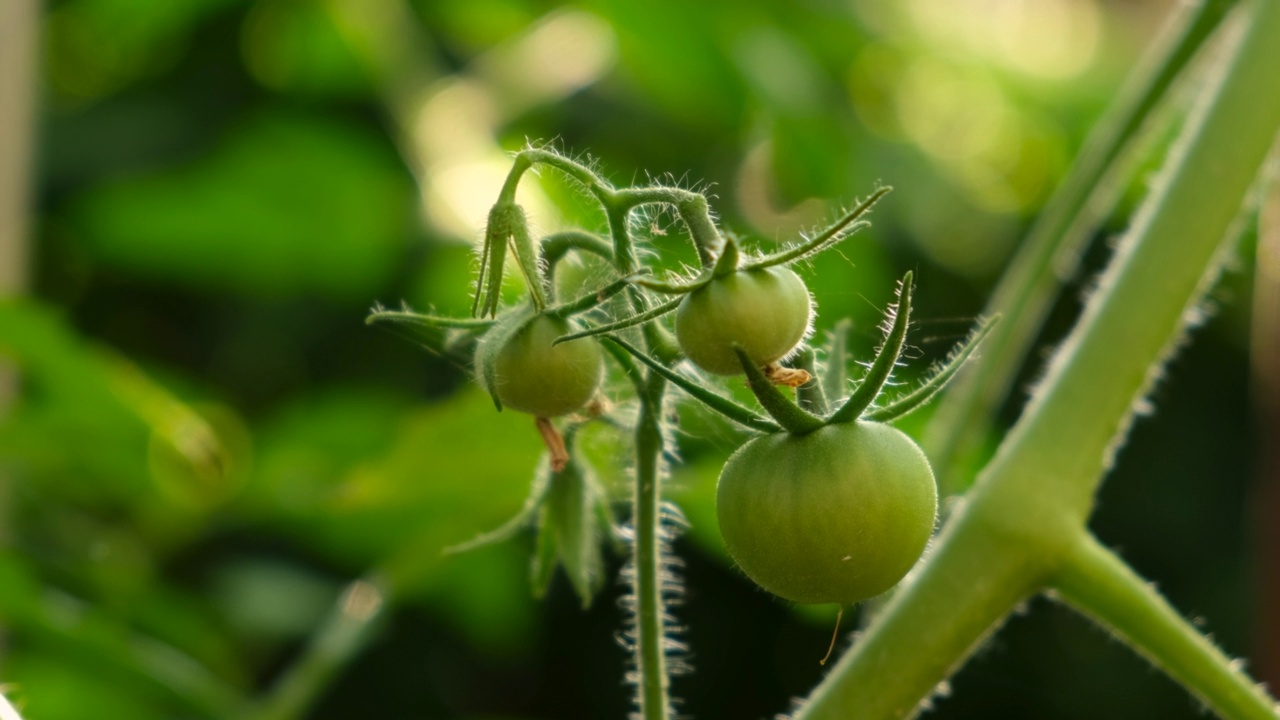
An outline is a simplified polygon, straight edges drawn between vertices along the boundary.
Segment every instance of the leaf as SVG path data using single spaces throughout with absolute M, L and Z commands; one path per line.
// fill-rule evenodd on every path
M 534 516 L 541 508 L 552 478 L 548 461 L 545 455 L 533 477 L 529 495 L 521 509 L 510 519 L 494 530 L 483 533 L 470 540 L 444 549 L 443 554 L 454 554 L 466 552 L 513 538 L 520 531 L 531 524 Z
M 577 455 L 562 471 L 550 474 L 550 485 L 540 518 L 538 551 L 534 558 L 533 571 L 535 594 L 544 594 L 557 559 L 564 568 L 585 610 L 604 584 L 601 527 L 598 508 L 602 501 L 602 493 L 588 466 Z

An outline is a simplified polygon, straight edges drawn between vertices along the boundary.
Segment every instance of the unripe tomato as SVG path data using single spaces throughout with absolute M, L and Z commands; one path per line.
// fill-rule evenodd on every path
M 578 410 L 592 398 L 601 382 L 603 373 L 603 356 L 598 343 L 590 339 L 580 339 L 553 346 L 553 340 L 572 331 L 567 320 L 543 315 L 535 318 L 513 336 L 509 337 L 497 352 L 494 361 L 493 385 L 492 390 L 504 406 L 540 417 L 554 417 Z M 484 348 L 477 351 L 477 358 L 486 357 Z M 484 372 L 479 373 L 483 383 Z
M 931 467 L 921 449 L 905 434 L 885 424 L 860 421 L 828 425 L 805 435 L 778 433 L 751 439 L 730 457 L 720 476 L 717 494 L 717 513 L 722 534 L 731 556 L 749 577 L 771 593 L 795 602 L 849 604 L 880 594 L 895 585 L 920 558 L 934 527 L 938 499 Z
M 781 359 L 793 350 L 808 332 L 811 315 L 811 299 L 804 283 L 797 274 L 783 266 L 724 275 L 688 294 L 678 307 L 675 328 L 680 347 L 691 361 L 708 372 L 723 375 L 741 374 L 743 369 L 733 350 L 733 344 L 739 345 L 754 362 L 761 366 Z

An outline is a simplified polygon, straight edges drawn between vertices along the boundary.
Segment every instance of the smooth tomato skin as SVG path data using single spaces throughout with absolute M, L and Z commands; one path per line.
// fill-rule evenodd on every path
M 717 513 L 721 532 L 730 554 L 751 580 L 775 595 L 797 602 L 850 604 L 878 595 L 895 585 L 920 558 L 933 530 L 937 511 L 937 493 L 931 468 L 921 449 L 905 434 L 883 423 L 859 422 L 828 425 L 804 436 L 778 433 L 752 439 L 733 454 L 721 473 L 717 490 Z
M 602 350 L 594 340 L 582 339 L 552 346 L 555 339 L 571 331 L 567 321 L 540 315 L 504 344 L 494 362 L 494 390 L 504 406 L 539 417 L 555 417 L 581 409 L 594 395 L 601 382 L 604 368 Z
M 677 340 L 688 359 L 706 371 L 721 375 L 740 375 L 743 371 L 732 346 L 737 343 L 757 365 L 762 366 L 781 359 L 793 350 L 808 332 L 812 311 L 809 293 L 801 278 L 786 267 L 772 267 L 748 272 L 736 272 L 713 280 L 705 286 L 687 295 L 678 307 L 675 325 Z

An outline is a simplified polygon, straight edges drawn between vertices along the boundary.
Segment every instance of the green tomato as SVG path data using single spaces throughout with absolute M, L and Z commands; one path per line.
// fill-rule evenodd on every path
M 916 563 L 930 538 L 937 512 L 937 495 L 931 467 L 921 449 L 905 434 L 885 424 L 862 421 L 828 425 L 805 435 L 775 433 L 750 440 L 730 457 L 720 476 L 717 492 L 717 512 L 721 532 L 731 556 L 750 578 L 772 594 L 800 603 L 854 603 L 879 594 L 894 586 Z
M 572 331 L 567 320 L 539 315 L 505 341 L 494 357 L 493 385 L 490 389 L 504 406 L 539 417 L 555 417 L 581 409 L 596 393 L 603 376 L 603 356 L 598 343 L 590 339 L 582 339 L 552 346 L 556 338 Z M 478 358 L 488 356 L 483 346 L 477 353 Z
M 721 375 L 742 374 L 742 367 L 733 350 L 735 344 L 739 345 L 756 364 L 763 366 L 782 358 L 793 350 L 808 332 L 811 315 L 811 301 L 807 288 L 797 274 L 783 266 L 733 273 L 716 279 L 687 295 L 678 307 L 675 324 L 677 339 L 686 356 L 696 365 L 709 372 Z

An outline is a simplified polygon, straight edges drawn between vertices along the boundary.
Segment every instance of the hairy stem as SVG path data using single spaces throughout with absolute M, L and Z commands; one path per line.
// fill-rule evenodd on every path
M 1220 716 L 1237 720 L 1274 720 L 1280 708 L 1213 644 L 1177 613 L 1159 593 L 1109 550 L 1085 533 L 1051 584 L 1066 602 L 1113 633 L 1174 678 Z
M 666 380 L 651 371 L 645 384 L 636 432 L 636 448 L 637 456 L 634 513 L 633 589 L 636 615 L 635 660 L 638 673 L 638 699 L 643 720 L 666 720 L 670 717 L 669 684 L 664 646 L 665 635 L 662 579 L 661 496 L 661 457 L 665 446 L 661 426 Z
M 1020 366 L 1063 282 L 1075 272 L 1082 243 L 1114 205 L 1122 188 L 1116 177 L 1124 168 L 1123 158 L 1173 84 L 1237 0 L 1204 0 L 1175 32 L 1169 32 L 1161 46 L 1097 126 L 1080 155 L 1026 237 L 984 311 L 989 315 L 1000 314 L 1006 318 L 987 340 L 983 355 L 974 361 L 945 394 L 923 443 L 937 467 L 942 491 L 947 494 L 963 490 L 968 481 L 951 469 L 986 432 L 996 411 L 1007 396 Z

